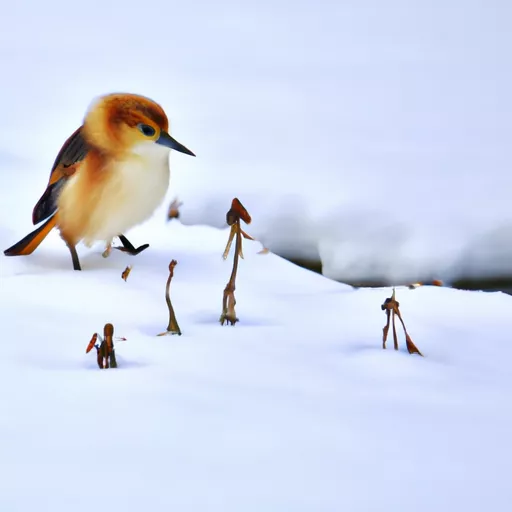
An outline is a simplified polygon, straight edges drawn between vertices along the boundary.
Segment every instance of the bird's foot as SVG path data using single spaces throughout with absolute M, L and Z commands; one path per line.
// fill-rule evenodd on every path
M 112 248 L 112 241 L 109 241 L 106 246 L 105 250 L 104 251 L 102 254 L 103 258 L 106 258 L 110 256 Z
M 141 252 L 149 247 L 149 244 L 143 244 L 137 248 L 129 249 L 125 247 L 114 247 L 114 248 L 123 252 L 125 252 L 133 256 L 137 255 Z
M 139 254 L 141 252 L 149 247 L 149 244 L 144 244 L 136 248 L 131 243 L 124 235 L 119 235 L 120 242 L 124 245 L 121 247 L 118 246 L 113 248 L 127 253 L 134 256 Z

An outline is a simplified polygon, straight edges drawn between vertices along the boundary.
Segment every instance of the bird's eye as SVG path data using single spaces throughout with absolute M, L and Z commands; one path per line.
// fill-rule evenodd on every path
M 148 137 L 152 137 L 155 133 L 155 129 L 147 124 L 140 123 L 136 126 L 138 126 L 138 128 L 144 135 Z

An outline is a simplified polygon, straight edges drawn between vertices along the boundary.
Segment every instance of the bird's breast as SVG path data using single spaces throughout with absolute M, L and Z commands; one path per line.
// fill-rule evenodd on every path
M 149 219 L 164 198 L 168 188 L 170 175 L 168 157 L 168 152 L 156 151 L 151 155 L 131 155 L 126 158 L 109 162 L 101 169 L 82 169 L 70 181 L 61 195 L 59 207 L 62 222 L 72 224 L 75 220 L 73 230 L 76 234 L 75 238 L 83 239 L 87 246 L 97 241 L 106 241 Z

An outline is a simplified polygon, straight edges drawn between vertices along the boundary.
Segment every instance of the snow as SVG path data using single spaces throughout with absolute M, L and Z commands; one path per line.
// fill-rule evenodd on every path
M 40 509 L 56 511 L 116 510 L 251 511 L 354 511 L 507 510 L 511 496 L 507 469 L 512 450 L 507 440 L 512 424 L 509 404 L 512 389 L 510 296 L 500 293 L 467 292 L 444 288 L 396 289 L 406 327 L 425 357 L 408 355 L 400 330 L 400 352 L 380 348 L 385 316 L 379 307 L 391 289 L 354 289 L 298 267 L 273 254 L 261 255 L 259 242 L 244 242 L 244 259 L 240 262 L 236 293 L 239 322 L 233 327 L 219 325 L 223 289 L 229 277 L 232 258 L 221 260 L 228 231 L 166 222 L 163 207 L 152 220 L 129 233 L 133 244 L 149 242 L 151 247 L 134 258 L 115 250 L 108 260 L 101 257 L 103 247 L 79 248 L 83 272 L 73 272 L 68 250 L 54 232 L 33 255 L 0 260 L 0 321 L 3 337 L 0 377 L 2 413 L 0 421 L 0 509 L 11 512 Z M 116 335 L 128 338 L 115 344 L 119 369 L 98 370 L 94 353 L 85 354 L 88 339 L 107 322 L 113 322 Z M 156 337 L 166 328 L 168 318 L 164 295 L 168 262 L 178 260 L 170 293 L 183 336 Z M 3 224 L 0 236 L 4 248 L 22 233 Z M 134 266 L 126 282 L 120 276 L 127 264 Z

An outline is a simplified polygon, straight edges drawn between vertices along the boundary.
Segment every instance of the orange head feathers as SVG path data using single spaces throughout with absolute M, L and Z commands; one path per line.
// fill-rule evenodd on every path
M 109 153 L 119 153 L 130 149 L 140 144 L 156 143 L 181 152 L 194 156 L 192 152 L 172 138 L 168 133 L 169 122 L 166 113 L 159 104 L 143 96 L 128 94 L 117 93 L 104 96 L 93 103 L 85 117 L 83 131 L 89 143 Z
M 161 106 L 149 98 L 135 94 L 115 93 L 100 97 L 88 109 L 82 125 L 65 141 L 54 162 L 46 190 L 33 209 L 33 223 L 46 222 L 3 253 L 8 256 L 25 255 L 32 253 L 54 227 L 58 228 L 71 253 L 74 270 L 81 270 L 75 246 L 82 240 L 89 246 L 98 241 L 103 241 L 108 246 L 103 255 L 108 257 L 113 238 L 118 237 L 124 246 L 124 251 L 135 255 L 148 247 L 148 243 L 136 249 L 124 236 L 124 232 L 148 219 L 163 200 L 169 184 L 169 168 L 168 153 L 170 149 L 194 156 L 192 152 L 169 135 L 169 120 Z

